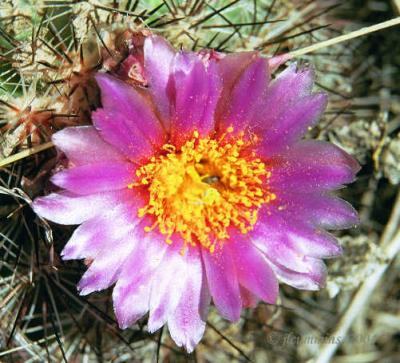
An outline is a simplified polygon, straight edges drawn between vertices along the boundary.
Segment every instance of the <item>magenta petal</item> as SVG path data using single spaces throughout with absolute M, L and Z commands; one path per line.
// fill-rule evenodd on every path
M 217 62 L 218 70 L 222 80 L 222 91 L 220 99 L 218 103 L 216 114 L 216 119 L 219 120 L 223 118 L 224 116 L 225 109 L 227 109 L 231 100 L 231 94 L 236 84 L 240 78 L 242 74 L 250 64 L 254 62 L 260 58 L 258 53 L 254 52 L 241 52 L 237 53 L 227 54 Z
M 202 297 L 206 294 L 202 291 L 207 288 L 199 251 L 195 252 L 191 251 L 194 255 L 191 260 L 190 267 L 186 274 L 181 277 L 184 282 L 183 291 L 178 304 L 174 312 L 168 316 L 168 328 L 172 338 L 178 346 L 184 346 L 189 353 L 193 351 L 195 347 L 201 339 L 204 333 L 206 324 L 201 311 Z
M 260 58 L 260 55 L 256 52 L 242 52 L 226 54 L 217 62 L 219 72 L 222 78 L 224 88 L 223 92 L 229 93 L 233 90 L 234 85 L 239 79 L 241 75 L 250 64 Z
M 275 190 L 278 190 L 275 188 L 282 188 L 283 190 L 296 191 L 300 193 L 309 193 L 313 191 L 322 192 L 328 190 L 337 189 L 341 188 L 344 184 L 350 183 L 355 180 L 355 176 L 351 169 L 346 166 L 330 165 L 323 165 L 315 163 L 312 165 L 302 164 L 300 160 L 294 160 L 283 165 L 280 165 L 272 169 L 273 176 L 270 183 L 271 187 Z
M 273 158 L 268 162 L 271 166 L 272 176 L 270 180 L 270 185 L 274 190 L 295 191 L 298 193 L 308 193 L 314 191 L 321 191 L 340 188 L 344 184 L 354 181 L 356 168 L 356 162 L 349 156 L 349 160 L 339 157 L 332 152 L 324 153 L 325 147 L 318 148 L 314 146 L 309 148 L 295 145 L 285 154 Z M 303 149 L 311 151 L 305 153 Z M 302 144 L 308 144 L 309 142 L 299 143 Z M 343 156 L 346 155 L 343 151 Z
M 35 199 L 32 206 L 34 211 L 40 216 L 48 220 L 61 224 L 68 225 L 79 224 L 101 213 L 103 210 L 111 208 L 119 201 L 118 193 L 113 192 L 111 193 L 93 194 L 84 196 L 74 195 L 73 193 L 65 192 L 58 193 L 53 193 L 44 197 L 40 197 Z
M 314 81 L 314 73 L 313 69 L 305 67 L 306 68 L 299 68 L 296 63 L 292 63 L 285 71 L 281 72 L 273 82 L 271 82 L 265 102 L 264 107 L 265 117 L 267 126 L 278 117 L 282 110 L 288 110 L 290 106 L 306 96 L 310 95 L 311 93 Z
M 270 213 L 266 210 L 262 210 L 258 221 L 254 229 L 249 235 L 254 244 L 272 261 L 283 265 L 293 270 L 300 272 L 307 272 L 307 267 L 304 263 L 304 259 L 308 256 L 323 258 L 333 257 L 341 254 L 342 250 L 333 236 L 312 226 L 311 224 L 288 215 L 281 216 L 277 210 Z
M 221 89 L 221 83 L 217 71 L 215 61 L 210 61 L 206 66 L 200 58 L 195 53 L 178 52 L 175 57 L 173 67 L 173 79 L 175 90 L 175 109 L 172 117 L 171 134 L 174 144 L 181 144 L 197 130 L 201 136 L 207 136 L 214 128 L 214 113 Z
M 127 125 L 125 121 L 127 117 L 118 111 L 99 109 L 97 111 L 92 113 L 92 118 L 102 138 L 112 145 L 113 145 L 130 160 L 139 162 L 154 154 L 156 148 L 151 143 L 136 126 L 136 124 Z
M 175 245 L 169 247 L 160 265 L 154 275 L 152 283 L 150 302 L 150 313 L 148 323 L 148 329 L 150 332 L 154 332 L 163 326 L 167 320 L 169 315 L 174 311 L 182 295 L 186 276 L 191 273 L 188 265 L 190 262 L 188 261 L 190 252 L 187 252 L 185 256 L 183 256 L 179 253 L 180 246 L 173 246 Z M 176 277 L 180 275 L 180 279 Z
M 306 255 L 302 253 L 298 253 L 293 245 L 290 240 L 283 235 L 274 236 L 267 239 L 263 236 L 259 238 L 253 240 L 254 245 L 258 247 L 273 263 L 280 264 L 291 269 L 292 270 L 297 272 L 304 273 L 308 272 L 307 267 L 304 262 Z
M 317 93 L 310 96 L 306 96 L 300 99 L 294 104 L 287 108 L 281 108 L 280 113 L 273 122 L 265 121 L 265 127 L 259 133 L 260 139 L 260 143 L 257 148 L 258 150 L 258 155 L 268 158 L 286 149 L 286 147 L 301 138 L 307 132 L 308 128 L 314 125 L 318 120 L 326 108 L 327 102 L 327 95 L 324 93 Z M 268 115 L 269 110 L 265 109 L 264 112 Z M 271 116 L 265 116 L 267 119 Z
M 166 129 L 168 132 L 170 129 L 170 100 L 168 94 L 167 87 L 171 71 L 171 64 L 175 54 L 175 52 L 168 42 L 163 38 L 153 34 L 152 36 L 146 37 L 144 45 L 144 58 L 146 77 L 148 79 L 149 89 L 156 104 Z
M 221 315 L 227 319 L 233 321 L 237 321 L 240 317 L 241 308 L 242 304 L 240 294 L 236 268 L 231 254 L 229 248 L 222 248 L 221 250 L 217 250 L 211 254 L 209 251 L 202 249 L 202 255 L 206 272 L 209 289 L 214 303 Z
M 301 165 L 300 163 L 292 164 L 288 164 L 283 167 L 279 167 L 273 170 L 274 175 L 270 184 L 273 189 L 279 187 L 288 190 L 296 191 L 300 193 L 309 193 L 314 190 L 322 192 L 323 191 L 342 188 L 341 187 L 345 184 L 353 182 L 355 179 L 354 173 L 347 167 L 332 165 Z
M 258 299 L 254 294 L 242 286 L 240 286 L 240 291 L 242 302 L 243 309 L 244 308 L 254 308 L 256 307 L 259 300 Z
M 109 245 L 112 240 L 105 232 L 108 232 L 108 228 L 104 228 L 104 225 L 109 226 L 105 224 L 109 219 L 105 216 L 97 216 L 81 224 L 74 232 L 61 253 L 63 260 L 90 258 L 94 258 L 102 249 L 113 247 Z
M 300 160 L 301 163 L 314 165 L 315 164 L 331 165 L 344 166 L 350 169 L 355 174 L 360 170 L 360 166 L 356 159 L 355 159 L 342 149 L 331 143 L 319 140 L 302 140 L 293 145 L 280 156 L 277 156 L 272 159 L 273 161 L 283 159 L 293 159 Z
M 359 219 L 356 210 L 347 202 L 337 197 L 329 195 L 313 193 L 299 193 L 295 191 L 287 191 L 279 195 L 280 200 L 279 205 L 281 210 L 280 214 L 285 213 L 287 219 L 290 220 L 297 219 L 300 215 L 314 225 L 329 229 L 338 229 L 351 228 L 355 226 L 359 223 Z
M 296 272 L 285 267 L 285 266 L 270 262 L 270 265 L 273 270 L 280 281 L 291 286 L 299 289 L 308 290 L 318 290 L 324 286 L 326 278 L 326 268 L 323 262 L 317 259 L 307 258 L 305 261 L 305 263 L 309 264 L 308 273 L 302 273 Z
M 269 223 L 262 224 L 262 222 L 258 221 L 256 228 L 250 235 L 251 240 L 257 248 L 261 251 L 273 262 L 289 268 L 292 270 L 303 273 L 308 272 L 307 267 L 304 263 L 305 255 L 298 245 L 296 245 L 290 237 L 291 230 L 281 221 L 271 216 Z M 293 237 L 297 237 L 303 233 L 303 229 L 296 234 L 293 233 Z
M 68 127 L 56 133 L 52 136 L 52 141 L 54 142 L 55 146 L 65 153 L 69 160 L 76 165 L 81 165 L 106 161 L 123 161 L 125 157 L 112 146 L 104 141 L 93 126 L 81 126 L 79 127 Z
M 309 209 L 315 213 L 310 214 L 314 223 L 319 225 L 324 228 L 331 229 L 336 229 L 355 228 L 359 223 L 359 218 L 356 210 L 347 202 L 339 198 L 331 196 L 325 196 L 325 198 L 321 197 L 318 202 L 314 202 L 313 209 Z M 310 197 L 310 202 L 313 200 Z
M 125 225 L 125 227 L 120 225 L 120 229 L 118 229 L 117 234 L 111 237 L 101 237 L 110 239 L 106 241 L 107 244 L 112 246 L 112 253 L 108 253 L 108 249 L 99 252 L 95 257 L 89 268 L 82 277 L 78 285 L 78 289 L 81 295 L 86 295 L 93 292 L 105 289 L 117 281 L 118 277 L 127 258 L 136 245 L 141 243 L 136 233 L 133 232 L 133 225 Z
M 288 53 L 285 54 L 277 55 L 270 58 L 268 58 L 268 63 L 271 73 L 275 72 L 278 68 L 292 58 Z
M 211 301 L 211 296 L 208 285 L 205 268 L 203 262 L 202 264 L 203 272 L 202 285 L 200 297 L 199 308 L 199 312 L 200 316 L 203 321 L 207 321 L 208 312 Z
M 273 272 L 269 266 L 262 253 L 253 246 L 250 240 L 247 236 L 243 236 L 240 232 L 234 232 L 231 236 L 232 239 L 225 248 L 230 248 L 233 257 L 240 285 L 243 286 L 265 302 L 273 304 L 275 303 L 278 295 L 278 282 Z
M 115 313 L 120 327 L 124 329 L 132 325 L 139 319 L 149 311 L 149 307 L 151 284 L 155 271 L 160 264 L 167 249 L 168 245 L 160 238 L 155 238 L 149 234 L 145 234 L 140 242 L 126 260 L 113 291 L 113 301 Z
M 122 162 L 104 162 L 94 164 L 78 166 L 55 174 L 51 179 L 54 184 L 77 194 L 85 195 L 100 192 L 109 191 L 127 188 L 128 184 L 132 183 L 135 177 L 135 168 L 132 163 Z
M 126 137 L 130 137 L 130 141 L 125 151 L 127 157 L 133 157 L 137 156 L 130 152 L 129 145 L 139 141 L 142 137 L 156 147 L 162 146 L 165 141 L 165 134 L 161 123 L 156 116 L 152 108 L 152 104 L 133 87 L 117 79 L 105 74 L 97 74 L 96 79 L 101 89 L 102 98 L 103 112 L 99 115 L 98 111 L 93 114 L 93 118 L 94 124 L 101 132 L 102 137 L 116 147 L 120 146 L 126 141 Z M 115 137 L 110 140 L 107 138 L 113 127 L 119 131 L 115 132 L 122 138 L 118 143 Z M 122 134 L 126 131 L 129 132 L 127 136 Z M 141 93 L 145 93 L 144 89 Z
M 252 125 L 259 120 L 260 116 L 258 111 L 266 96 L 269 77 L 267 60 L 263 58 L 258 58 L 247 67 L 241 75 L 234 86 L 229 99 L 229 103 L 220 112 L 218 119 L 218 128 L 223 134 L 229 126 L 233 126 L 235 132 L 240 132 L 244 130 L 250 125 Z
M 289 233 L 288 237 L 292 244 L 299 251 L 305 255 L 310 257 L 319 258 L 331 258 L 340 256 L 343 252 L 342 247 L 338 243 L 337 239 L 332 235 L 324 231 L 323 231 L 309 227 L 307 229 L 307 225 L 303 225 L 303 234 L 298 233 L 297 231 L 293 233 Z
M 121 201 L 110 208 L 101 210 L 99 214 L 81 224 L 74 232 L 62 252 L 61 255 L 64 260 L 88 258 L 95 258 L 98 253 L 114 249 L 114 239 L 122 231 L 126 230 L 127 227 L 133 228 L 141 220 L 136 217 L 138 209 L 144 206 L 144 200 L 136 193 L 128 191 L 125 196 L 125 202 L 121 197 Z

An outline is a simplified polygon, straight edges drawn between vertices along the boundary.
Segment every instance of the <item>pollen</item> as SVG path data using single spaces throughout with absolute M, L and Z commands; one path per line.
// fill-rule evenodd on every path
M 244 234 L 253 229 L 258 217 L 258 213 L 261 206 L 276 199 L 276 195 L 269 190 L 268 183 L 271 174 L 266 165 L 249 150 L 249 146 L 240 136 L 233 141 L 226 141 L 224 136 L 217 139 L 199 137 L 199 133 L 195 131 L 192 138 L 178 150 L 172 144 L 165 144 L 161 154 L 150 159 L 148 163 L 136 170 L 136 181 L 127 187 L 132 188 L 143 186 L 149 190 L 149 203 L 138 211 L 139 217 L 152 216 L 153 225 L 145 227 L 145 231 L 150 232 L 156 228 L 165 236 L 168 244 L 172 243 L 174 234 L 179 236 L 184 240 L 185 247 L 200 245 L 213 253 L 217 244 L 221 245 L 228 240 L 230 228 L 236 228 Z M 232 132 L 231 127 L 227 132 Z

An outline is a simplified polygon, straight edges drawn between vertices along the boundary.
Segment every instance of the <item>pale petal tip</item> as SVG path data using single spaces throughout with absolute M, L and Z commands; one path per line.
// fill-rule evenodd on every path
M 185 349 L 189 354 L 192 353 L 204 335 L 206 323 L 202 324 L 194 334 L 189 334 L 189 333 L 185 331 L 181 331 L 174 329 L 173 330 L 169 329 L 170 334 L 176 345 Z
M 34 212 L 39 216 L 41 216 L 42 206 L 42 197 L 38 197 L 32 202 L 31 207 Z
M 58 147 L 63 135 L 64 135 L 66 131 L 64 131 L 68 129 L 69 128 L 65 128 L 65 129 L 59 131 L 53 134 L 51 138 L 52 142 Z
M 57 208 L 57 204 L 55 200 L 50 198 L 51 194 L 50 196 L 44 197 L 38 197 L 32 202 L 31 207 L 33 210 L 39 217 L 47 219 L 51 219 L 52 212 L 54 208 Z
M 324 111 L 328 104 L 329 98 L 327 93 L 322 91 L 312 94 L 315 100 L 315 102 L 320 105 L 319 106 L 321 110 L 321 112 Z
M 102 92 L 103 93 L 109 89 L 110 87 L 114 87 L 119 84 L 120 84 L 120 81 L 116 78 L 106 73 L 97 73 L 95 76 L 96 81 Z
M 146 54 L 146 50 L 149 50 L 148 47 L 153 47 L 155 48 L 160 47 L 163 49 L 168 49 L 166 50 L 173 52 L 171 53 L 175 53 L 174 49 L 168 41 L 164 38 L 156 34 L 153 34 L 146 37 L 144 42 L 144 46 L 145 52 Z
M 165 323 L 165 320 L 162 319 L 162 314 L 157 314 L 157 311 L 153 312 L 150 309 L 150 316 L 148 320 L 147 326 L 147 330 L 152 334 L 159 330 Z
M 278 70 L 279 66 L 285 63 L 289 60 L 291 59 L 291 57 L 288 53 L 272 57 L 268 59 L 268 65 L 271 72 L 274 72 L 277 68 Z
M 118 327 L 122 330 L 124 330 L 130 327 L 133 324 L 130 324 L 127 320 L 123 319 L 118 315 L 120 314 L 115 313 L 115 314 L 117 318 Z
M 338 244 L 332 244 L 332 247 L 330 251 L 329 250 L 329 255 L 324 255 L 323 257 L 324 259 L 335 258 L 341 256 L 343 253 L 343 247 Z
M 124 313 L 124 311 L 114 304 L 114 313 L 116 317 L 117 322 L 120 329 L 123 330 L 127 329 L 136 323 L 142 316 L 142 315 L 133 316 L 129 316 L 129 314 Z
M 273 290 L 274 291 L 269 292 L 268 297 L 268 299 L 264 300 L 269 304 L 276 304 L 278 299 L 279 293 L 279 287 L 278 280 L 275 285 L 274 283 Z
M 61 187 L 63 187 L 63 182 L 65 178 L 63 177 L 62 172 L 58 172 L 60 173 L 55 174 L 49 178 L 50 182 L 55 185 Z
M 77 286 L 77 289 L 79 293 L 79 295 L 84 296 L 88 295 L 93 292 L 98 290 L 93 286 L 93 283 L 91 287 L 90 284 L 86 279 L 85 281 L 84 276 L 79 282 Z
M 84 296 L 88 295 L 93 292 L 93 289 L 86 287 L 88 288 L 80 288 L 78 285 L 78 289 L 79 295 Z
M 95 77 L 96 81 L 100 82 L 104 82 L 112 79 L 108 74 L 101 72 L 97 72 L 99 73 L 96 73 Z
M 67 248 L 67 247 L 66 245 L 62 251 L 61 250 L 60 256 L 63 260 L 68 259 L 68 255 L 73 252 L 71 251 Z
M 61 250 L 60 256 L 64 261 L 78 259 L 82 259 L 83 257 L 77 255 L 76 247 L 69 247 L 68 242 L 67 244 L 62 251 Z

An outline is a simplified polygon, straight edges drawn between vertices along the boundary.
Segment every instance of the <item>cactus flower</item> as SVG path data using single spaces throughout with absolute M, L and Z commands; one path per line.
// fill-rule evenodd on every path
M 51 181 L 62 190 L 34 200 L 33 207 L 37 214 L 51 221 L 66 225 L 79 225 L 62 252 L 63 259 L 87 259 L 91 261 L 78 286 L 80 293 L 84 295 L 113 286 L 113 305 L 120 328 L 127 328 L 148 313 L 148 329 L 152 333 L 166 324 L 175 343 L 191 352 L 203 336 L 208 307 L 211 301 L 222 316 L 231 321 L 238 321 L 242 308 L 253 306 L 260 300 L 274 305 L 278 294 L 278 281 L 299 289 L 316 290 L 323 285 L 326 272 L 322 259 L 340 255 L 341 249 L 334 237 L 325 230 L 352 227 L 357 221 L 357 214 L 349 204 L 330 193 L 355 179 L 359 164 L 343 150 L 327 142 L 302 139 L 307 130 L 317 122 L 327 104 L 327 94 L 312 92 L 314 77 L 312 69 L 293 64 L 275 77 L 271 77 L 272 63 L 255 52 L 231 54 L 176 51 L 161 37 L 153 35 L 145 39 L 143 64 L 147 87 L 132 86 L 107 74 L 99 73 L 96 78 L 101 91 L 102 107 L 92 113 L 93 126 L 70 127 L 56 133 L 52 141 L 69 159 L 68 168 L 54 175 Z

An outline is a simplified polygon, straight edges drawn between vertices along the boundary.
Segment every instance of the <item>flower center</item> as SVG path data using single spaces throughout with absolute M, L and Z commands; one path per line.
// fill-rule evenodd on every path
M 178 150 L 172 145 L 168 144 L 163 146 L 164 153 L 158 157 L 154 157 L 145 165 L 139 168 L 136 172 L 139 181 L 128 186 L 130 188 L 147 185 L 150 197 L 147 205 L 139 210 L 139 218 L 149 214 L 155 219 L 154 225 L 145 227 L 145 231 L 150 231 L 157 227 L 162 234 L 166 235 L 166 242 L 172 244 L 172 235 L 176 233 L 183 238 L 185 245 L 195 245 L 199 244 L 213 252 L 217 242 L 222 242 L 229 238 L 229 228 L 236 227 L 244 234 L 252 229 L 257 220 L 258 210 L 264 204 L 274 200 L 277 196 L 268 190 L 268 180 L 271 174 L 264 163 L 248 150 L 248 145 L 241 137 L 233 142 L 226 142 L 223 137 L 218 140 L 210 138 L 199 138 L 198 132 L 194 132 L 192 140 L 188 141 Z

